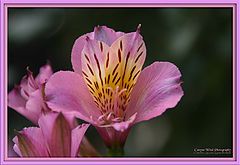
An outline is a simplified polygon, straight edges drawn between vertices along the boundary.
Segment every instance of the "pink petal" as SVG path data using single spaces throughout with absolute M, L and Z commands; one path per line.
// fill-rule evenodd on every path
M 17 87 L 13 89 L 8 95 L 8 106 L 13 109 L 17 111 L 19 113 L 31 121 L 36 124 L 38 120 L 39 115 L 38 111 L 34 111 L 36 109 L 32 109 L 34 110 L 32 111 L 27 110 L 26 107 L 26 102 L 27 102 L 21 95 L 20 91 L 20 87 Z
M 77 156 L 81 142 L 83 138 L 85 133 L 89 126 L 89 124 L 84 124 L 80 125 L 74 129 L 72 130 L 72 134 L 71 149 L 71 157 L 73 157 Z
M 105 56 L 107 56 L 107 52 L 109 51 L 109 47 L 104 43 L 94 40 L 87 38 L 86 41 L 85 45 L 82 51 L 82 55 L 81 59 L 82 63 L 82 71 L 88 75 L 87 77 L 93 76 L 91 77 L 96 78 L 98 78 L 99 80 L 96 80 L 100 82 L 100 76 L 104 76 L 104 75 L 100 75 L 99 71 L 100 73 L 102 70 L 102 74 L 104 74 L 105 66 L 104 64 Z
M 102 139 L 106 145 L 106 146 L 110 148 L 114 146 L 116 146 L 123 147 L 125 143 L 127 137 L 130 130 L 130 127 L 122 132 L 123 131 L 118 131 L 112 127 L 95 127 L 100 135 Z
M 27 102 L 26 103 L 26 108 L 28 112 L 26 113 L 31 113 L 35 114 L 36 117 L 33 122 L 36 123 L 37 123 L 39 118 L 44 110 L 43 108 L 45 105 L 43 104 L 45 104 L 43 99 L 42 92 L 40 89 L 37 90 L 31 93 Z
M 89 37 L 89 39 L 94 40 L 100 41 L 108 45 L 109 46 L 118 38 L 124 34 L 125 33 L 120 32 L 116 32 L 112 29 L 109 28 L 105 26 L 99 26 L 94 28 L 94 32 L 88 33 L 79 37 L 75 42 L 73 46 L 71 56 L 71 60 L 73 67 L 74 71 L 78 73 L 81 73 L 82 69 L 81 54 L 84 46 L 86 42 L 86 37 Z
M 116 32 L 112 29 L 105 26 L 98 26 L 94 28 L 94 38 L 95 40 L 103 42 L 109 46 L 111 46 L 113 42 L 117 40 L 118 38 L 124 34 L 125 33 L 120 32 Z
M 35 79 L 35 81 L 36 81 L 38 85 L 42 85 L 42 84 L 46 83 L 46 82 L 50 77 L 53 73 L 51 66 L 48 64 L 45 65 L 40 68 L 40 72 L 39 73 Z
M 71 60 L 74 71 L 78 73 L 81 73 L 82 69 L 81 70 L 82 66 L 81 57 L 82 50 L 85 44 L 86 40 L 86 38 L 87 36 L 92 39 L 94 38 L 93 35 L 93 31 L 92 33 L 88 33 L 79 37 L 75 42 L 72 49 L 71 56 Z
M 24 108 L 26 103 L 26 100 L 21 96 L 20 89 L 19 87 L 15 87 L 10 93 L 9 91 L 8 98 L 8 106 L 14 109 Z
M 13 142 L 15 143 L 14 148 L 14 150 L 19 156 L 24 157 L 49 157 L 49 155 L 47 151 L 47 147 L 46 147 L 42 132 L 41 132 L 40 128 L 32 127 L 28 127 L 30 128 L 26 128 L 19 132 L 18 135 L 13 138 Z
M 14 144 L 13 149 L 17 154 L 18 155 L 21 157 L 23 157 L 19 148 L 17 144 Z M 18 142 L 16 138 L 18 137 L 15 136 L 13 140 L 15 143 L 19 143 Z
M 42 67 L 41 67 L 39 75 L 38 75 L 35 80 L 32 73 L 28 68 L 27 71 L 27 75 L 22 78 L 20 85 L 10 92 L 8 96 L 8 103 L 10 107 L 14 109 L 21 114 L 34 123 L 37 124 L 39 118 L 42 112 L 43 111 L 47 111 L 49 110 L 46 106 L 43 99 L 43 85 L 47 79 L 51 76 L 52 72 L 50 65 L 46 65 Z
M 26 109 L 27 109 L 31 111 L 39 112 L 40 115 L 42 107 L 43 101 L 42 94 L 40 90 L 39 89 L 31 93 L 28 100 L 26 104 Z
M 82 52 L 82 74 L 84 78 L 86 85 L 91 93 L 92 93 L 92 99 L 98 97 L 99 92 L 99 88 L 101 93 L 103 89 L 103 85 L 106 83 L 105 66 L 105 56 L 106 58 L 108 51 L 109 53 L 109 47 L 105 44 L 101 42 L 95 40 L 91 40 L 88 38 Z
M 93 101 L 92 97 L 89 92 L 82 78 L 79 74 L 73 72 L 67 71 L 61 71 L 56 73 L 52 76 L 51 77 L 46 84 L 45 89 L 46 98 L 48 106 L 54 111 L 60 111 L 64 113 L 70 113 L 81 119 L 91 123 L 94 124 L 90 117 L 94 118 L 98 118 L 100 115 L 100 113 Z
M 123 122 L 117 123 L 112 124 L 112 126 L 115 130 L 123 132 L 129 128 L 133 123 L 136 118 L 137 114 L 136 112 L 135 114 L 131 116 L 128 120 Z
M 71 129 L 70 125 L 62 113 L 55 113 L 51 112 L 44 115 L 39 119 L 39 125 L 41 129 L 43 132 L 44 137 L 46 140 L 49 150 L 51 156 L 54 157 L 69 157 L 71 153 Z
M 116 91 L 117 88 L 124 89 L 128 92 L 123 93 L 122 97 L 127 99 L 131 91 L 133 85 L 137 80 L 146 56 L 146 48 L 143 40 L 138 30 L 135 32 L 126 34 L 120 37 L 112 44 L 110 48 L 103 42 L 101 42 L 87 38 L 85 45 L 82 51 L 82 71 L 85 82 L 94 100 L 100 110 L 100 106 L 105 103 L 104 109 L 102 106 L 102 111 L 109 111 L 108 107 L 109 108 L 116 103 L 119 99 L 113 98 L 112 91 Z M 102 27 L 97 27 L 101 29 L 94 30 L 100 32 Z M 118 110 L 112 108 L 111 111 L 116 111 Z M 106 35 L 103 31 L 102 35 Z M 112 97 L 110 100 L 108 95 Z M 114 90 L 110 91 L 109 88 Z
M 132 92 L 130 101 L 127 107 L 126 112 L 126 118 L 130 117 L 133 113 L 137 112 L 137 116 L 135 122 L 135 123 L 153 118 L 162 114 L 166 109 L 175 107 L 183 95 L 182 89 L 180 85 L 181 84 L 180 80 L 181 74 L 177 67 L 173 64 L 168 62 L 156 62 L 151 65 L 145 68 L 140 75 L 138 80 Z
M 123 61 L 125 61 L 129 53 L 129 59 L 128 63 L 130 66 L 134 64 L 139 65 L 143 65 L 146 55 L 146 47 L 142 37 L 139 32 L 139 29 L 136 30 L 138 31 L 125 34 L 117 39 L 111 46 L 111 52 L 110 52 L 112 56 L 115 56 L 115 59 L 119 60 L 118 59 L 118 51 L 120 50 L 122 53 L 123 58 L 122 56 Z
M 68 124 L 69 124 L 71 129 L 73 129 L 78 126 L 78 123 L 74 115 L 67 113 L 63 113 L 63 114 L 65 118 L 68 122 Z
M 33 76 L 33 74 L 27 67 L 27 75 L 23 77 L 21 81 L 20 86 L 22 89 L 23 90 L 28 94 L 35 91 L 35 90 L 39 88 L 39 87 L 35 80 Z
M 115 67 L 119 64 L 115 72 L 116 74 L 120 75 L 120 81 L 115 85 L 117 85 L 123 89 L 128 87 L 130 89 L 131 87 L 135 82 L 136 82 L 145 60 L 146 54 L 146 49 L 145 44 L 142 37 L 139 33 L 139 29 L 135 32 L 129 33 L 124 35 L 120 37 L 114 42 L 110 48 L 109 68 L 108 72 L 113 73 Z

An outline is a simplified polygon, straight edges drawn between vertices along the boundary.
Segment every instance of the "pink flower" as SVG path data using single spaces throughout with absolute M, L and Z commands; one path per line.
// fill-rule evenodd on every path
M 40 128 L 34 127 L 25 128 L 21 131 L 17 133 L 13 140 L 15 144 L 14 146 L 14 150 L 19 156 L 24 157 L 75 157 L 79 154 L 80 144 L 85 133 L 89 125 L 87 124 L 83 124 L 73 128 L 74 124 L 74 117 L 66 116 L 61 113 L 50 112 L 46 114 L 41 116 L 39 120 L 39 124 Z
M 8 106 L 15 110 L 22 115 L 34 123 L 37 124 L 39 118 L 41 114 L 45 111 L 45 112 L 49 111 L 45 103 L 44 102 L 44 94 L 43 92 L 45 83 L 53 73 L 51 66 L 47 64 L 40 68 L 40 72 L 35 79 L 34 79 L 33 75 L 31 71 L 27 69 L 27 75 L 24 76 L 21 81 L 20 85 L 17 86 L 9 93 L 8 98 Z
M 75 42 L 72 51 L 72 63 L 74 72 L 68 71 L 61 71 L 54 74 L 49 80 L 46 85 L 46 93 L 47 103 L 49 107 L 58 111 L 74 114 L 77 117 L 94 125 L 109 148 L 121 148 L 124 144 L 129 131 L 132 125 L 161 115 L 166 109 L 175 107 L 183 95 L 180 78 L 181 74 L 177 67 L 173 64 L 168 62 L 155 62 L 142 70 L 146 55 L 146 47 L 138 28 L 136 32 L 129 33 L 117 32 L 104 26 L 97 26 L 92 32 L 79 37 Z

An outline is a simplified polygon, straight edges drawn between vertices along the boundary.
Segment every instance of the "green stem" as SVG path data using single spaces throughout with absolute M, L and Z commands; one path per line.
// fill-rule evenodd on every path
M 120 157 L 124 156 L 124 148 L 122 147 L 115 147 L 113 148 L 109 148 L 108 151 L 108 156 L 113 157 Z

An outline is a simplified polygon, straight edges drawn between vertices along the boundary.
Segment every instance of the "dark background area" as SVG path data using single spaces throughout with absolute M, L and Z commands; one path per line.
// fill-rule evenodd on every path
M 141 32 L 147 47 L 147 56 L 144 66 L 148 66 L 155 61 L 169 61 L 178 66 L 182 74 L 184 96 L 176 107 L 168 110 L 162 115 L 149 121 L 143 122 L 134 126 L 129 136 L 125 146 L 126 156 L 179 157 L 231 157 L 233 154 L 199 154 L 193 151 L 196 148 L 219 148 L 232 149 L 232 8 L 60 8 L 9 8 L 8 15 L 8 92 L 14 87 L 14 84 L 19 84 L 21 79 L 25 74 L 27 65 L 36 75 L 40 67 L 45 64 L 48 59 L 51 63 L 54 71 L 65 70 L 72 70 L 71 61 L 71 50 L 75 39 L 84 34 L 93 31 L 94 26 L 101 25 L 105 25 L 118 31 L 129 32 L 135 31 L 139 23 L 142 25 Z M 18 130 L 34 125 L 9 107 L 8 116 L 9 154 L 11 156 L 15 155 L 12 149 L 12 144 L 11 140 L 14 136 L 14 129 Z M 92 126 L 87 132 L 88 137 L 101 153 L 105 153 L 105 148 L 100 138 L 95 129 Z

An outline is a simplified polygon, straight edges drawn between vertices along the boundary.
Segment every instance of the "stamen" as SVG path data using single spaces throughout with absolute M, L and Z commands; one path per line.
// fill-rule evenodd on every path
M 110 112 L 106 119 L 109 120 L 111 116 L 112 114 L 113 116 L 113 112 Z
M 118 122 L 122 120 L 122 118 L 118 117 L 116 118 L 115 118 L 111 121 Z
M 103 118 L 107 115 L 105 114 L 101 115 L 99 118 L 98 116 L 98 120 L 104 119 Z
M 114 93 L 114 91 L 112 87 L 107 87 L 107 89 L 108 89 L 112 92 Z
M 121 90 L 118 94 L 119 97 L 125 92 L 128 90 L 125 88 Z

